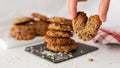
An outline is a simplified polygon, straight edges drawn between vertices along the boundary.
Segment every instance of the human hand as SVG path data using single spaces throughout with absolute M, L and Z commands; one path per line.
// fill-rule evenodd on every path
M 98 13 L 102 22 L 105 22 L 106 20 L 107 14 L 109 7 L 110 0 L 101 0 L 100 2 L 99 9 Z M 86 2 L 88 0 L 68 0 L 68 7 L 70 15 L 72 18 L 73 19 L 76 17 L 77 13 L 77 2 Z

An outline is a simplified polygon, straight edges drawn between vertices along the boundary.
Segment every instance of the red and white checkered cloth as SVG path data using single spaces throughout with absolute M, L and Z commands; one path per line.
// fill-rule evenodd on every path
M 115 28 L 107 29 L 101 28 L 98 33 L 96 37 L 95 37 L 93 41 L 96 43 L 105 44 L 109 45 L 110 44 L 120 44 L 120 28 Z

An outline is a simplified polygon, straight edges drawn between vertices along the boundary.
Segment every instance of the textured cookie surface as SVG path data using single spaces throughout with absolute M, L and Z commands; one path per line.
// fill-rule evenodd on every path
M 48 19 L 49 22 L 54 23 L 63 24 L 68 25 L 72 25 L 72 20 L 60 17 L 52 17 Z
M 44 21 L 47 21 L 48 18 L 45 16 L 41 14 L 37 13 L 32 13 L 32 16 L 35 18 L 37 18 Z
M 76 33 L 83 29 L 84 29 L 85 25 L 86 25 L 87 17 L 85 13 L 83 12 L 79 12 L 78 11 L 77 16 L 76 18 L 72 20 L 72 24 L 74 32 L 76 32 Z
M 30 40 L 34 38 L 35 36 L 35 34 L 16 34 L 16 37 L 14 37 L 18 40 Z
M 34 38 L 36 33 L 35 32 L 35 28 L 33 24 L 27 24 L 25 25 L 14 25 L 10 30 L 10 36 L 16 38 L 18 40 L 29 40 L 33 38 Z
M 69 52 L 77 49 L 78 46 L 76 45 L 78 44 L 74 44 L 62 46 L 53 45 L 50 43 L 48 44 L 47 44 L 46 48 L 52 51 L 57 52 Z
M 99 29 L 102 23 L 100 20 L 99 16 L 97 15 L 93 15 L 95 16 L 91 16 L 88 20 L 84 29 L 78 32 L 78 37 L 83 40 L 86 41 L 88 41 L 92 39 L 96 36 Z
M 48 31 L 48 26 L 49 24 L 45 21 L 39 21 L 35 22 L 35 24 L 36 33 L 38 36 L 42 36 L 46 35 L 47 29 Z
M 28 23 L 35 20 L 31 19 L 33 18 L 27 17 L 22 17 L 20 18 L 16 18 L 13 22 L 14 25 L 23 24 L 24 23 Z
M 67 31 L 62 31 L 52 30 L 48 30 L 47 32 L 47 36 L 54 37 L 72 37 L 73 35 L 71 32 Z
M 75 41 L 73 39 L 69 38 L 56 38 L 45 36 L 44 39 L 45 42 L 49 43 L 53 43 L 57 45 L 62 45 L 60 46 L 64 45 L 67 45 L 75 43 Z
M 64 25 L 53 23 L 51 23 L 48 27 L 48 29 L 54 30 L 67 31 L 72 31 L 72 27 L 68 25 Z

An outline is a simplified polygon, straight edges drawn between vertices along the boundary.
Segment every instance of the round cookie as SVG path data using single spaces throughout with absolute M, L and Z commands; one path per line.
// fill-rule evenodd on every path
M 10 36 L 15 38 L 19 40 L 20 37 L 20 40 L 27 40 L 28 39 L 29 40 L 33 38 L 34 36 L 35 38 L 36 33 L 35 32 L 35 28 L 33 24 L 28 24 L 24 25 L 14 25 L 10 30 Z M 25 39 L 22 37 L 26 36 Z M 28 35 L 28 36 L 27 37 L 27 35 Z
M 69 45 L 66 44 L 65 46 L 59 46 L 53 45 L 51 43 L 47 44 L 46 48 L 52 51 L 57 52 L 67 52 L 65 53 L 76 50 L 78 48 L 77 44 L 73 44 Z
M 72 24 L 74 32 L 78 33 L 80 30 L 84 29 L 85 26 L 87 21 L 87 17 L 85 13 L 83 12 L 78 12 L 76 18 L 72 20 Z
M 98 15 L 93 15 L 95 16 L 91 16 L 88 20 L 84 29 L 78 32 L 78 34 L 77 34 L 79 38 L 85 41 L 88 41 L 92 39 L 96 36 L 99 29 L 102 23 Z
M 22 17 L 20 18 L 16 18 L 13 22 L 14 25 L 17 25 L 30 22 L 34 21 L 35 20 L 29 17 Z
M 47 21 L 48 18 L 45 16 L 38 13 L 32 13 L 33 18 L 37 18 L 44 21 Z
M 67 37 L 65 38 L 69 37 L 72 37 L 73 35 L 71 32 L 67 31 L 62 31 L 52 30 L 48 30 L 47 32 L 47 36 L 54 37 Z
M 35 33 L 35 28 L 34 24 L 28 24 L 24 25 L 14 25 L 11 29 L 12 32 L 19 33 Z
M 69 38 L 56 38 L 45 36 L 44 39 L 45 42 L 49 43 L 53 43 L 57 45 L 62 45 L 60 46 L 65 45 L 67 44 L 67 45 L 75 43 L 75 41 L 73 39 Z
M 55 23 L 68 25 L 72 25 L 72 20 L 60 17 L 52 17 L 47 20 L 48 21 L 52 23 Z
M 36 33 L 38 36 L 42 36 L 46 35 L 47 29 L 48 31 L 48 26 L 49 24 L 45 21 L 39 21 L 35 22 L 35 24 Z
M 72 31 L 72 27 L 68 25 L 63 25 L 54 23 L 50 23 L 52 24 L 49 24 L 48 29 L 54 30 L 65 31 Z
M 35 36 L 35 34 L 27 34 L 23 33 L 25 34 L 16 34 L 16 37 L 14 37 L 18 40 L 30 40 L 34 38 Z

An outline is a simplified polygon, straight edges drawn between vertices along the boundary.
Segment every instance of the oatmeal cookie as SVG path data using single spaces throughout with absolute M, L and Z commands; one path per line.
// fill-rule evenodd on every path
M 92 39 L 96 36 L 99 29 L 102 24 L 102 23 L 98 15 L 93 15 L 95 16 L 91 16 L 88 20 L 84 29 L 78 32 L 78 34 L 77 34 L 79 38 L 85 41 L 88 41 Z
M 68 25 L 63 25 L 55 23 L 51 23 L 48 27 L 48 29 L 54 30 L 67 31 L 72 31 L 72 27 Z
M 25 25 L 15 25 L 11 28 L 10 32 L 11 31 L 18 33 L 35 33 L 35 26 L 32 24 L 27 24 Z
M 56 43 L 58 45 L 63 45 L 68 44 L 66 45 L 73 44 L 75 41 L 73 39 L 69 38 L 57 38 L 45 36 L 44 39 L 45 42 L 50 43 Z
M 35 28 L 33 24 L 27 24 L 25 25 L 14 25 L 10 30 L 10 36 L 15 38 L 17 35 L 22 34 L 20 35 L 25 34 L 31 34 L 35 35 L 36 33 L 35 32 Z
M 33 18 L 37 18 L 44 21 L 47 21 L 48 18 L 45 16 L 41 14 L 37 13 L 32 13 Z
M 50 25 L 45 21 L 39 21 L 35 22 L 35 24 L 36 34 L 39 36 L 44 36 L 46 33 L 48 29 L 48 25 Z
M 29 17 L 22 17 L 20 18 L 16 18 L 13 22 L 14 25 L 20 25 L 18 24 L 28 23 L 33 21 L 35 20 Z
M 72 20 L 72 24 L 74 32 L 77 33 L 81 30 L 84 29 L 85 25 L 86 27 L 87 18 L 86 14 L 83 12 L 79 12 L 78 11 L 77 16 L 76 18 Z
M 52 23 L 55 23 L 68 25 L 72 25 L 72 20 L 60 17 L 52 17 L 47 20 L 48 21 Z
M 47 36 L 54 37 L 72 37 L 73 35 L 71 32 L 67 31 L 62 31 L 52 30 L 48 30 L 47 32 Z
M 18 40 L 30 40 L 34 38 L 35 36 L 35 34 L 28 34 L 24 33 L 20 34 L 19 33 L 15 35 L 17 36 L 15 38 Z
M 47 44 L 46 48 L 52 51 L 57 52 L 67 52 L 65 53 L 76 50 L 78 46 L 77 46 L 76 42 L 75 44 L 67 45 L 67 44 L 64 46 L 59 46 L 53 45 L 50 43 L 48 44 Z

